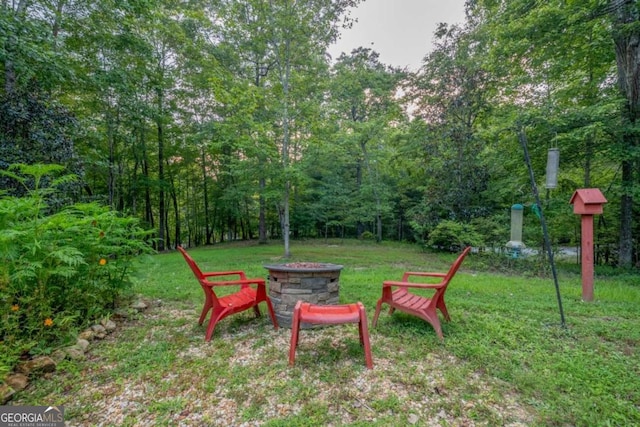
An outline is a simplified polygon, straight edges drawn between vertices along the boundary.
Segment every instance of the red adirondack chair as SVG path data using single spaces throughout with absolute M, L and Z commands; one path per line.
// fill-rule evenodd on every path
M 382 303 L 390 305 L 389 314 L 391 315 L 396 309 L 421 318 L 432 325 L 440 339 L 443 340 L 443 336 L 440 321 L 436 310 L 440 310 L 446 320 L 451 321 L 445 304 L 444 295 L 449 284 L 471 248 L 467 247 L 454 262 L 447 273 L 427 272 L 405 272 L 401 281 L 383 281 L 382 297 L 378 300 L 372 326 L 376 326 Z M 442 278 L 439 283 L 422 283 L 410 282 L 411 276 Z M 429 298 L 410 292 L 410 289 L 434 289 L 433 295 Z
M 202 272 L 194 260 L 182 247 L 178 246 L 178 250 L 180 251 L 199 282 L 205 294 L 205 302 L 199 320 L 201 326 L 210 310 L 211 314 L 205 337 L 205 341 L 210 341 L 216 325 L 221 320 L 227 316 L 253 308 L 256 316 L 260 316 L 259 303 L 265 301 L 274 327 L 278 330 L 278 325 L 271 301 L 266 293 L 265 280 L 260 278 L 247 278 L 243 271 Z M 224 286 L 236 286 L 240 289 L 234 293 L 220 297 L 216 295 L 215 288 Z M 222 280 L 209 280 L 214 277 Z M 237 279 L 229 278 L 236 275 Z

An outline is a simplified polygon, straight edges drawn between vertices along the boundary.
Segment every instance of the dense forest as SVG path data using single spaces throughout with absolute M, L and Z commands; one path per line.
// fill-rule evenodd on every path
M 516 203 L 524 205 L 524 243 L 534 248 L 542 245 L 539 214 L 543 209 L 554 245 L 575 245 L 580 243 L 580 220 L 568 203 L 577 188 L 599 188 L 608 200 L 603 215 L 596 216 L 596 261 L 622 267 L 638 267 L 640 176 L 640 6 L 637 0 L 467 0 L 465 23 L 440 25 L 417 73 L 383 64 L 374 50 L 361 48 L 332 59 L 327 49 L 352 22 L 350 12 L 361 0 L 1 0 L 0 5 L 0 170 L 15 164 L 61 164 L 81 179 L 64 187 L 65 197 L 50 202 L 54 206 L 81 201 L 98 201 L 114 211 L 141 219 L 154 232 L 156 249 L 163 250 L 182 244 L 192 246 L 241 239 L 283 239 L 285 255 L 290 254 L 289 239 L 316 237 L 355 237 L 376 240 L 404 240 L 439 246 L 453 237 L 478 246 L 501 247 L 509 240 L 510 207 Z M 561 156 L 557 185 L 545 187 L 547 152 L 557 148 Z M 8 175 L 0 177 L 2 194 L 20 197 L 25 189 Z M 522 150 L 525 141 L 534 178 L 534 186 Z M 541 204 L 533 196 L 539 187 Z

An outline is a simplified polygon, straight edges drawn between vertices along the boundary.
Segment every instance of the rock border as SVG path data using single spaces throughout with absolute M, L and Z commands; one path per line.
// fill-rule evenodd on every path
M 115 320 L 123 322 L 129 318 L 129 312 L 142 313 L 152 304 L 139 296 L 128 308 L 132 311 L 120 310 L 116 311 L 112 318 L 103 320 L 81 332 L 78 336 L 75 344 L 55 350 L 50 356 L 37 356 L 25 361 L 20 362 L 14 367 L 13 372 L 7 374 L 3 381 L 0 381 L 0 405 L 4 405 L 11 401 L 16 393 L 29 387 L 30 379 L 51 376 L 57 369 L 57 365 L 64 360 L 82 361 L 86 358 L 85 354 L 89 351 L 92 342 L 101 340 L 119 328 Z

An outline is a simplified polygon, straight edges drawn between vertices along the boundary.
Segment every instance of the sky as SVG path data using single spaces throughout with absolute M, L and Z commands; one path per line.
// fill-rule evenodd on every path
M 342 52 L 349 54 L 354 48 L 361 47 L 370 48 L 380 54 L 379 59 L 382 63 L 415 71 L 420 67 L 423 57 L 432 50 L 433 33 L 439 23 L 457 24 L 464 22 L 464 0 L 364 0 L 357 8 L 352 10 L 351 17 L 359 19 L 350 30 L 343 30 L 340 40 L 328 50 L 334 60 L 338 58 Z

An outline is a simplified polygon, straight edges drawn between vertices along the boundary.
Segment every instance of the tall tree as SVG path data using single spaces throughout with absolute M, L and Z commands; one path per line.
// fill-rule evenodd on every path
M 488 112 L 488 76 L 482 65 L 478 45 L 469 31 L 461 27 L 441 24 L 435 33 L 434 50 L 425 57 L 423 65 L 411 83 L 408 96 L 414 104 L 410 143 L 419 154 L 415 159 L 407 159 L 409 163 L 419 160 L 412 168 L 423 171 L 419 180 L 424 193 L 423 200 L 414 211 L 414 216 L 431 218 L 427 223 L 432 227 L 441 220 L 448 219 L 465 222 L 488 213 L 491 198 L 486 196 L 489 172 L 485 156 L 485 142 L 478 134 L 479 120 Z
M 378 241 L 382 240 L 382 218 L 388 210 L 388 195 L 381 174 L 383 165 L 388 162 L 384 147 L 389 144 L 387 139 L 391 132 L 404 117 L 397 98 L 401 83 L 406 77 L 406 73 L 380 63 L 378 53 L 366 48 L 359 48 L 352 51 L 350 55 L 341 54 L 333 69 L 334 73 L 330 87 L 333 115 L 341 127 L 337 143 L 344 144 L 346 152 L 350 154 L 350 165 L 353 169 L 355 194 L 351 196 L 351 212 L 356 215 L 356 233 L 359 237 L 365 230 L 364 223 L 373 219 L 375 235 Z
M 290 211 L 292 142 L 292 123 L 304 112 L 299 109 L 304 105 L 291 96 L 301 92 L 292 87 L 298 80 L 298 76 L 312 77 L 318 74 L 318 63 L 324 63 L 326 50 L 331 42 L 335 41 L 344 22 L 349 22 L 346 14 L 349 9 L 356 6 L 361 0 L 269 0 L 270 27 L 271 31 L 269 42 L 274 53 L 276 74 L 278 81 L 280 94 L 278 98 L 279 106 L 278 113 L 282 128 L 281 151 L 281 162 L 283 173 L 283 187 L 281 203 L 279 207 L 281 225 L 284 242 L 284 256 L 290 257 Z
M 351 23 L 347 15 L 348 9 L 358 4 L 360 0 L 230 0 L 221 2 L 221 19 L 226 23 L 221 27 L 227 44 L 235 50 L 229 54 L 235 56 L 237 73 L 254 83 L 262 99 L 271 99 L 269 107 L 265 104 L 254 112 L 253 140 L 258 143 L 254 157 L 259 160 L 260 186 L 267 182 L 263 180 L 270 175 L 265 166 L 280 165 L 280 172 L 272 177 L 272 184 L 279 182 L 282 187 L 277 204 L 286 256 L 290 256 L 290 201 L 292 185 L 294 152 L 306 132 L 303 125 L 310 110 L 308 100 L 313 97 L 318 98 L 321 93 L 314 93 L 312 84 L 326 67 L 325 52 L 330 43 L 336 39 L 342 26 Z M 274 192 L 261 189 L 261 218 L 265 217 L 262 197 Z M 264 222 L 260 219 L 260 238 L 265 239 Z M 279 159 L 273 158 L 274 148 L 279 152 Z M 266 126 L 266 122 L 274 122 L 275 126 Z
M 267 227 L 266 223 L 267 209 L 266 185 L 269 174 L 269 158 L 274 157 L 269 153 L 275 149 L 275 142 L 272 137 L 274 117 L 268 107 L 271 93 L 268 77 L 275 64 L 275 58 L 269 42 L 271 31 L 269 27 L 270 13 L 270 4 L 262 0 L 252 0 L 238 1 L 232 0 L 221 2 L 219 14 L 226 24 L 221 26 L 222 39 L 221 44 L 226 53 L 222 60 L 238 78 L 253 82 L 255 89 L 252 93 L 257 102 L 256 107 L 252 114 L 252 120 L 250 133 L 254 146 L 251 151 L 255 154 L 249 158 L 256 160 L 251 166 L 258 175 L 259 193 L 259 241 L 264 244 L 267 240 Z

